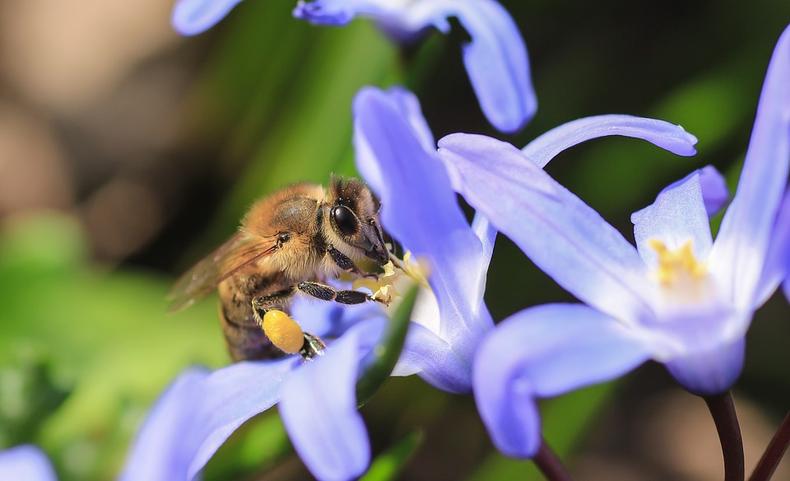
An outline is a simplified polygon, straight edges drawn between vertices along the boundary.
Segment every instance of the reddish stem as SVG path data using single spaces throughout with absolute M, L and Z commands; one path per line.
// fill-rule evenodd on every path
M 744 481 L 745 475 L 743 445 L 740 429 L 735 408 L 730 391 L 717 395 L 704 397 L 717 429 L 722 448 L 725 474 L 724 481 Z
M 559 458 L 548 445 L 544 439 L 541 443 L 538 453 L 532 458 L 544 476 L 549 481 L 572 481 L 571 477 Z
M 790 445 L 790 412 L 788 412 L 777 431 L 768 445 L 760 460 L 757 464 L 749 480 L 750 481 L 767 481 L 771 478 L 784 455 Z

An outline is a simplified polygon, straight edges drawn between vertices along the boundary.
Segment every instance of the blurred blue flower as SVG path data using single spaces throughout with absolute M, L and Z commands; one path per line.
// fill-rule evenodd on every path
M 508 144 L 483 136 L 455 134 L 440 140 L 440 155 L 460 192 L 471 205 L 486 215 L 494 226 L 514 241 L 538 267 L 586 304 L 549 304 L 521 311 L 504 321 L 482 344 L 475 360 L 474 387 L 478 408 L 497 446 L 508 455 L 528 457 L 534 455 L 541 441 L 535 398 L 551 396 L 619 376 L 651 358 L 664 363 L 672 375 L 688 390 L 703 395 L 719 394 L 731 386 L 743 368 L 744 336 L 755 310 L 775 291 L 787 268 L 787 197 L 783 212 L 778 212 L 786 189 L 790 159 L 790 28 L 780 38 L 767 73 L 751 139 L 736 194 L 723 219 L 716 241 L 712 241 L 708 215 L 721 204 L 723 182 L 713 168 L 702 169 L 663 190 L 652 205 L 634 214 L 636 248 L 584 202 L 556 182 L 539 167 L 546 161 L 537 154 L 556 150 L 528 146 L 523 152 Z
M 6 481 L 56 481 L 57 477 L 47 457 L 36 447 L 29 445 L 25 445 L 3 451 L 0 452 L 0 480 Z
M 171 22 L 176 31 L 182 35 L 197 35 L 211 28 L 225 17 L 235 6 L 239 4 L 242 0 L 176 0 L 172 13 Z
M 457 202 L 453 179 L 439 160 L 433 138 L 414 95 L 399 88 L 387 92 L 367 87 L 359 93 L 354 102 L 357 167 L 362 176 L 382 200 L 382 223 L 388 232 L 416 257 L 426 260 L 430 270 L 430 291 L 420 296 L 413 315 L 413 322 L 395 375 L 418 374 L 436 387 L 453 392 L 469 392 L 472 388 L 472 365 L 479 343 L 493 327 L 493 321 L 483 299 L 487 271 L 496 233 L 478 212 L 470 226 Z M 549 132 L 524 148 L 542 166 L 563 149 L 589 139 L 610 135 L 622 135 L 643 139 L 681 155 L 693 155 L 695 139 L 680 128 L 662 121 L 619 115 L 609 115 L 576 120 Z M 507 182 L 528 184 L 528 179 L 521 179 L 519 165 L 512 165 Z M 489 184 L 494 198 L 500 188 Z
M 212 372 L 202 369 L 191 369 L 181 374 L 158 401 L 148 416 L 135 441 L 121 477 L 121 481 L 189 481 L 194 479 L 217 450 L 233 432 L 249 419 L 278 404 L 281 417 L 294 447 L 310 471 L 320 480 L 344 480 L 356 478 L 364 472 L 370 461 L 370 450 L 366 428 L 357 410 L 356 391 L 357 377 L 368 361 L 368 356 L 381 334 L 387 318 L 378 306 L 352 306 L 344 308 L 328 303 L 299 298 L 294 304 L 292 314 L 306 330 L 327 339 L 337 339 L 328 345 L 325 354 L 310 362 L 304 362 L 298 355 L 270 361 L 240 362 Z
M 392 0 L 317 0 L 308 2 L 300 0 L 294 11 L 294 16 L 314 24 L 339 26 L 347 24 L 356 16 L 371 18 L 381 25 L 383 29 L 401 39 L 410 39 L 427 28 L 433 27 L 446 34 L 450 29 L 449 18 L 456 17 L 472 39 L 463 46 L 463 60 L 482 110 L 491 123 L 500 131 L 513 132 L 524 126 L 533 116 L 537 107 L 537 100 L 531 83 L 529 62 L 526 48 L 517 26 L 505 9 L 496 0 L 426 0 L 414 1 Z M 242 0 L 178 0 L 173 11 L 172 23 L 177 31 L 185 35 L 198 34 L 213 26 Z

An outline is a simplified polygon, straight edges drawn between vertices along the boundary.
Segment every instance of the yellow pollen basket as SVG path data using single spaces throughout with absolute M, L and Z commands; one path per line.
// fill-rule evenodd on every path
M 268 310 L 265 314 L 263 319 L 262 328 L 265 334 L 274 345 L 285 353 L 292 354 L 298 353 L 305 343 L 304 333 L 299 325 L 285 312 L 278 310 Z
M 663 241 L 656 239 L 649 239 L 648 246 L 658 253 L 658 266 L 656 272 L 656 276 L 659 282 L 665 286 L 670 286 L 684 279 L 698 280 L 704 278 L 708 272 L 706 266 L 695 257 L 692 247 L 692 240 L 688 241 L 678 248 L 674 250 L 670 250 Z

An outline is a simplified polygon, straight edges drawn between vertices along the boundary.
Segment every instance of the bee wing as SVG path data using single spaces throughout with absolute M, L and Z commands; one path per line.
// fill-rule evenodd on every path
M 191 306 L 194 302 L 204 297 L 213 291 L 219 283 L 243 267 L 265 256 L 270 254 L 276 250 L 276 242 L 258 237 L 252 237 L 243 233 L 238 233 L 200 261 L 178 279 L 167 297 L 171 302 L 170 309 L 172 313 Z

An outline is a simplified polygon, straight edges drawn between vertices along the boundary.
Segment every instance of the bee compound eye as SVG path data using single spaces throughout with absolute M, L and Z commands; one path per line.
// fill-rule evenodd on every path
M 338 206 L 332 209 L 332 217 L 336 226 L 345 235 L 352 235 L 356 233 L 358 229 L 358 222 L 355 216 L 347 206 Z

